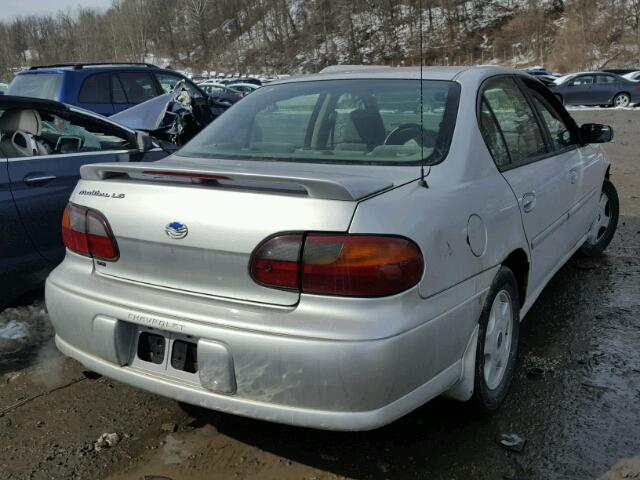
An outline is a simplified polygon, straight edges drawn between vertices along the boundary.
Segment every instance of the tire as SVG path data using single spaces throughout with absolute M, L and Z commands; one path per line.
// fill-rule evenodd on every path
M 482 412 L 492 412 L 499 408 L 509 390 L 513 378 L 518 348 L 520 319 L 519 315 L 520 305 L 517 281 L 512 271 L 506 267 L 501 267 L 492 284 L 480 317 L 476 359 L 474 392 L 470 401 L 475 408 Z
M 556 97 L 561 104 L 564 105 L 564 101 L 562 96 L 558 94 L 555 94 Z
M 610 243 L 616 231 L 619 217 L 619 201 L 617 192 L 614 185 L 606 178 L 603 183 L 597 213 L 588 238 L 580 249 L 581 253 L 586 256 L 596 256 L 601 254 L 607 247 Z
M 618 93 L 613 99 L 613 106 L 616 107 L 622 108 L 629 107 L 630 105 L 630 98 L 629 94 L 625 93 Z

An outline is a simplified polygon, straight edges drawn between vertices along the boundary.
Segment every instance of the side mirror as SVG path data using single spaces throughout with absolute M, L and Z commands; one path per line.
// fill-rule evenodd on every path
M 148 134 L 141 132 L 136 132 L 136 141 L 138 149 L 140 153 L 144 153 L 150 151 L 158 146 L 154 141 Z
M 584 144 L 601 143 L 610 142 L 613 138 L 613 128 L 607 125 L 591 123 L 581 125 L 580 130 L 581 137 Z

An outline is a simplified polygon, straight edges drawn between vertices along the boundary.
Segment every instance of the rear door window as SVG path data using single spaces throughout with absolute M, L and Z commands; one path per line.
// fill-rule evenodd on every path
M 481 131 L 487 146 L 496 164 L 499 168 L 508 166 L 510 163 L 510 158 L 505 141 L 494 114 L 485 98 L 481 99 L 480 117 L 479 121 Z
M 16 76 L 7 89 L 7 95 L 11 95 L 29 97 L 53 100 L 59 100 L 60 88 L 62 80 L 62 75 L 55 73 L 48 74 L 40 73 L 30 73 Z
M 615 77 L 608 75 L 597 75 L 596 78 L 596 83 L 600 85 L 611 85 L 615 83 L 616 83 L 616 81 Z
M 121 72 L 114 76 L 119 78 L 120 84 L 116 89 L 122 88 L 122 92 L 114 92 L 114 103 L 123 103 L 138 104 L 146 101 L 158 95 L 152 75 L 144 72 Z
M 111 103 L 110 82 L 108 73 L 102 73 L 89 76 L 84 81 L 80 90 L 78 100 L 80 103 L 93 104 L 104 104 Z
M 508 77 L 500 77 L 488 80 L 483 88 L 481 101 L 485 102 L 486 106 L 493 116 L 509 153 L 511 165 L 528 163 L 547 152 L 547 148 L 542 131 L 534 113 L 523 93 L 513 79 Z M 494 157 L 496 164 L 500 167 L 504 167 L 504 157 Z M 485 141 L 490 148 L 495 142 L 485 136 Z

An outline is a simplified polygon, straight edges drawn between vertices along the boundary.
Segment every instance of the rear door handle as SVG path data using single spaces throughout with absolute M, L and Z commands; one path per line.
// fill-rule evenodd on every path
M 534 193 L 530 192 L 525 194 L 522 198 L 522 207 L 524 212 L 528 212 L 532 211 L 535 207 L 536 205 L 536 197 Z
M 23 179 L 24 183 L 31 185 L 43 185 L 48 183 L 58 178 L 54 175 L 38 173 L 33 173 L 35 174 L 30 174 L 26 175 Z

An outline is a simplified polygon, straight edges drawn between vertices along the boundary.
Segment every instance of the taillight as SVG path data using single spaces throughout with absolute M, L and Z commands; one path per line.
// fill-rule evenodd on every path
M 103 260 L 116 260 L 118 257 L 118 251 L 116 243 L 107 221 L 101 213 L 95 210 L 72 204 L 68 204 L 63 214 L 62 229 L 63 241 L 66 247 L 75 252 L 84 255 Z
M 255 281 L 263 285 L 271 287 L 291 289 L 298 289 L 299 285 L 299 260 L 303 236 L 302 234 L 285 234 L 270 239 L 260 245 L 253 254 L 253 259 L 251 265 L 251 274 Z
M 394 295 L 410 288 L 420 281 L 424 267 L 422 255 L 416 244 L 403 237 L 373 235 L 311 234 L 305 236 L 301 234 L 285 234 L 271 238 L 259 246 L 252 257 L 251 270 L 252 277 L 260 284 L 270 287 L 292 289 L 307 293 L 359 297 L 374 297 Z

